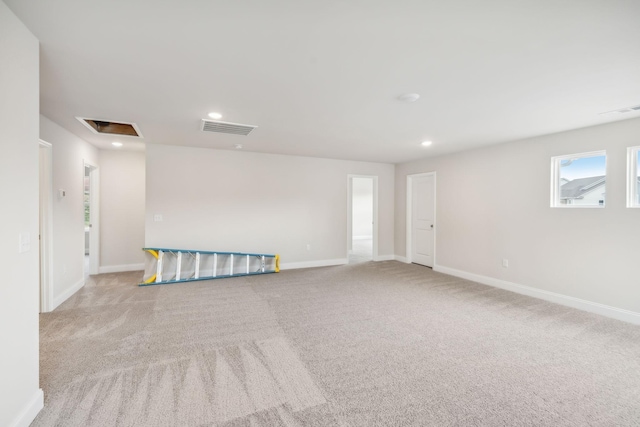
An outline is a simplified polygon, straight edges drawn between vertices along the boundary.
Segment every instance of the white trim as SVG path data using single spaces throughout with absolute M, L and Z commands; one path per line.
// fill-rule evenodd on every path
M 372 240 L 373 238 L 373 236 L 371 235 L 363 235 L 361 236 L 353 236 L 353 240 Z
M 373 234 L 370 238 L 372 239 L 372 259 L 376 259 L 378 257 L 379 221 L 378 222 L 379 214 L 379 193 L 378 176 L 374 175 L 369 175 L 347 174 L 347 231 L 346 235 L 347 245 L 347 254 L 351 253 L 352 245 L 352 240 L 357 237 L 352 236 L 352 220 L 353 178 L 363 178 L 372 180 L 373 216 L 373 226 L 372 228 Z
M 39 179 L 39 223 L 40 245 L 40 313 L 49 312 L 52 310 L 53 281 L 53 161 L 52 144 L 41 140 L 39 142 L 39 150 L 44 150 L 44 165 L 39 163 L 39 171 L 41 175 Z M 41 188 L 44 184 L 47 188 Z
M 378 256 L 373 258 L 373 261 L 386 261 L 395 260 L 397 256 L 393 255 L 378 255 Z
M 280 269 L 283 270 L 288 270 L 305 268 L 322 267 L 330 266 L 345 265 L 348 263 L 348 259 L 344 258 L 340 259 L 333 259 L 312 261 L 294 262 L 281 264 Z
M 34 420 L 38 414 L 44 407 L 44 395 L 42 389 L 38 389 L 27 405 L 23 409 L 20 413 L 8 427 L 28 427 Z
M 472 273 L 439 265 L 434 265 L 434 270 L 446 274 L 477 282 L 486 285 L 506 290 L 574 308 L 619 320 L 638 325 L 640 325 L 640 313 L 573 297 L 532 287 Z
M 137 271 L 141 271 L 145 270 L 145 263 L 139 263 L 137 264 L 116 265 L 106 266 L 100 266 L 98 272 L 99 274 L 112 273 L 124 272 Z
M 434 200 L 433 211 L 434 225 L 433 246 L 432 250 L 433 256 L 433 265 L 436 266 L 436 233 L 437 227 L 436 210 L 436 192 L 437 188 L 436 183 L 436 171 L 406 175 L 406 234 L 405 238 L 406 242 L 406 254 L 404 262 L 411 263 L 412 259 L 412 200 L 413 196 L 412 191 L 413 183 L 413 179 L 429 176 L 433 176 L 433 196 Z
M 52 310 L 54 310 L 60 305 L 68 299 L 79 290 L 83 287 L 85 283 L 84 279 L 82 279 L 65 291 L 60 295 L 53 299 L 53 305 Z
M 638 188 L 638 164 L 637 157 L 640 150 L 640 146 L 627 147 L 627 205 L 626 203 L 627 208 L 640 208 L 640 204 L 637 200 Z
M 394 260 L 405 263 L 409 263 L 407 257 L 398 255 L 395 255 L 394 258 Z

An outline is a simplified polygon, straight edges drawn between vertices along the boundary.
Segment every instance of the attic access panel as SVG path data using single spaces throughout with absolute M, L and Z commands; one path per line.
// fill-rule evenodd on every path
M 119 122 L 78 117 L 77 118 L 79 121 L 95 134 L 106 135 L 114 135 L 141 138 L 143 137 L 138 127 L 135 123 Z

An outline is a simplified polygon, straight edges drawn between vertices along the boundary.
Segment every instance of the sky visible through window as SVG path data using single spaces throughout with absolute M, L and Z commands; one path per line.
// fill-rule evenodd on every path
M 593 157 L 585 157 L 572 159 L 572 161 L 566 160 L 561 161 L 560 174 L 560 178 L 564 178 L 570 181 L 576 179 L 597 176 L 604 176 L 606 172 L 606 156 L 595 156 Z M 640 152 L 639 154 L 639 160 L 640 158 Z

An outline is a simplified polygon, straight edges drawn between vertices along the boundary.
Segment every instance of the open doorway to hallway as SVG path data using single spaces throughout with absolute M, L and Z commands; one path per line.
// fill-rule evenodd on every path
M 52 145 L 46 142 L 41 140 L 39 144 L 39 242 L 40 288 L 40 312 L 42 313 L 51 311 L 53 302 L 53 259 L 52 244 L 53 222 L 52 218 L 53 214 L 52 165 Z
M 84 256 L 83 269 L 85 279 L 90 275 L 98 274 L 99 252 L 99 220 L 98 187 L 98 167 L 85 161 L 84 164 L 83 184 L 84 222 Z
M 90 232 L 91 224 L 90 217 L 91 213 L 90 192 L 90 166 L 85 164 L 84 171 L 83 187 L 84 207 L 84 258 L 83 269 L 85 278 L 89 276 L 90 258 L 89 259 L 90 251 Z
M 376 246 L 376 209 L 377 177 L 361 176 L 350 176 L 349 181 L 350 198 L 349 241 L 349 249 L 348 260 L 350 264 L 359 263 L 373 260 Z

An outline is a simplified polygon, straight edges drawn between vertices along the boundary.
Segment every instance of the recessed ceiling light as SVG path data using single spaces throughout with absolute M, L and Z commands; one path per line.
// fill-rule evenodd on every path
M 243 147 L 243 145 L 241 144 L 235 144 L 235 146 L 234 147 L 239 150 L 240 149 L 244 148 Z
M 416 93 L 408 93 L 401 95 L 397 98 L 400 100 L 406 102 L 413 102 L 417 101 L 420 97 L 420 95 Z
M 221 119 L 222 117 L 223 116 L 219 113 L 215 112 L 211 112 L 207 114 L 209 115 L 208 116 L 213 119 Z
M 419 144 L 422 145 L 423 147 L 427 147 L 434 143 L 431 141 L 423 141 Z
M 121 147 L 124 145 L 120 142 L 112 142 L 112 145 L 116 147 Z

